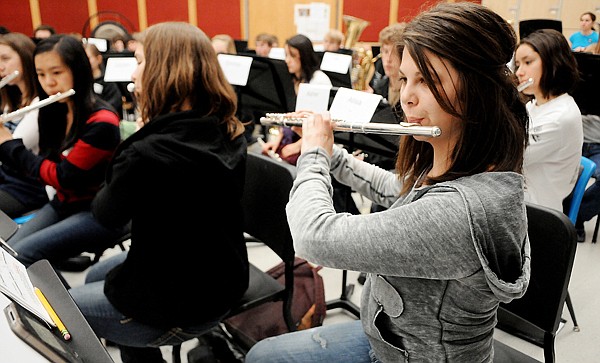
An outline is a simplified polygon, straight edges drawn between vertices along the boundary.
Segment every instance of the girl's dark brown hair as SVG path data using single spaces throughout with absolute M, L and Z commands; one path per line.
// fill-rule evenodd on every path
M 415 61 L 425 81 L 442 109 L 457 119 L 462 132 L 455 148 L 450 155 L 450 166 L 447 172 L 439 176 L 425 179 L 425 183 L 432 184 L 488 171 L 522 171 L 523 155 L 528 137 L 527 130 L 528 118 L 524 103 L 516 89 L 516 77 L 507 66 L 512 57 L 516 44 L 516 35 L 512 27 L 498 15 L 484 6 L 468 2 L 454 3 L 441 3 L 415 17 L 406 27 L 403 33 L 405 49 Z M 420 175 L 430 169 L 433 163 L 433 149 L 429 143 L 416 140 L 412 137 L 402 137 L 396 166 L 399 176 L 404 183 L 402 194 L 407 193 Z M 430 54 L 439 57 L 453 66 L 459 75 L 456 82 L 458 107 L 453 106 L 443 89 L 438 88 L 439 76 L 433 69 L 429 58 Z
M 225 77 L 218 62 L 217 57 L 210 40 L 203 31 L 192 25 L 182 22 L 166 22 L 153 25 L 145 30 L 137 40 L 143 44 L 146 64 L 142 75 L 142 90 L 139 100 L 142 119 L 151 121 L 155 117 L 169 113 L 181 111 L 187 99 L 194 110 L 204 111 L 206 115 L 215 115 L 226 124 L 231 140 L 244 132 L 244 125 L 236 118 L 237 98 L 234 90 Z
M 543 75 L 539 81 L 539 85 L 543 96 L 547 98 L 551 96 L 558 96 L 572 91 L 580 79 L 579 72 L 576 60 L 566 39 L 563 34 L 553 29 L 541 29 L 529 34 L 529 35 L 520 41 L 519 46 L 525 44 L 529 45 L 539 55 L 542 62 Z

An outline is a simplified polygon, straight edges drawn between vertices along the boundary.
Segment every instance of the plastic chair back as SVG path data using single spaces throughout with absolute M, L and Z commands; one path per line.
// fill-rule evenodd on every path
M 591 160 L 583 156 L 582 155 L 580 164 L 581 168 L 581 172 L 575 185 L 572 193 L 572 197 L 571 202 L 568 213 L 568 216 L 572 223 L 575 225 L 577 218 L 582 199 L 588 183 L 590 179 L 594 173 L 596 169 L 596 164 Z

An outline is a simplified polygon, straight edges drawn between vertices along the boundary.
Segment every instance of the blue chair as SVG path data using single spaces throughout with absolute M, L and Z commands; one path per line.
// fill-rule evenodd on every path
M 580 174 L 572 192 L 571 197 L 571 202 L 567 214 L 569 218 L 574 225 L 576 224 L 578 214 L 582 199 L 590 179 L 594 173 L 596 169 L 596 164 L 591 160 L 583 156 L 582 155 L 580 163 Z
M 580 163 L 580 172 L 576 183 L 571 194 L 566 199 L 567 201 L 570 197 L 570 203 L 565 212 L 572 223 L 575 226 L 582 199 L 590 179 L 596 170 L 596 164 L 591 160 L 583 156 L 582 155 Z M 573 330 L 576 331 L 580 331 L 575 315 L 573 306 L 570 297 L 570 295 L 567 291 L 566 299 L 565 301 L 574 325 Z
M 35 212 L 32 212 L 15 218 L 13 218 L 14 222 L 15 222 L 19 225 L 20 225 L 28 221 L 34 217 L 35 216 Z

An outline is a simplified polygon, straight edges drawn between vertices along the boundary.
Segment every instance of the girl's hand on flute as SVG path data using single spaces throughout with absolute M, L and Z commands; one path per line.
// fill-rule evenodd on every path
M 334 142 L 333 129 L 334 124 L 331 121 L 331 117 L 329 112 L 325 112 L 321 114 L 310 114 L 304 119 L 302 127 L 302 145 L 301 149 L 302 153 L 316 147 L 323 147 L 329 154 L 331 156 L 333 152 L 333 146 Z

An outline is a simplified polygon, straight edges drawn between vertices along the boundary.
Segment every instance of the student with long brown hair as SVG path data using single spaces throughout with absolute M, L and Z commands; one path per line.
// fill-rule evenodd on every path
M 9 82 L 0 90 L 1 100 L 0 104 L 2 113 L 7 114 L 36 103 L 39 99 L 36 86 L 37 82 L 34 64 L 35 43 L 25 34 L 12 32 L 0 36 L 0 77 L 10 77 L 15 71 L 19 72 L 17 76 Z M 13 219 L 40 208 L 49 200 L 43 183 L 35 178 L 28 177 L 6 164 L 1 164 L 0 169 L 0 209 Z M 37 154 L 39 150 L 38 110 L 36 109 L 14 119 L 4 122 L 5 126 L 11 131 L 14 138 L 21 139 L 26 148 Z
M 395 174 L 360 160 L 334 144 L 333 124 L 329 115 L 307 115 L 302 127 L 302 153 L 297 164 L 297 173 L 286 210 L 296 254 L 322 266 L 369 272 L 362 292 L 360 320 L 329 325 L 282 335 L 257 342 L 247 354 L 245 363 L 337 362 L 356 363 L 387 362 L 492 362 L 496 312 L 500 302 L 508 302 L 523 295 L 528 285 L 530 273 L 530 259 L 522 176 L 523 155 L 527 139 L 527 112 L 516 88 L 516 79 L 507 66 L 516 44 L 516 36 L 510 24 L 486 7 L 469 2 L 441 3 L 416 17 L 406 26 L 403 36 L 405 46 L 400 67 L 401 79 L 400 101 L 407 121 L 441 128 L 441 137 L 406 136 L 402 138 Z M 388 209 L 378 213 L 355 215 L 335 212 L 331 198 L 331 176 Z
M 163 362 L 159 345 L 180 343 L 213 328 L 243 295 L 248 285 L 248 260 L 243 234 L 241 202 L 245 175 L 246 145 L 243 125 L 235 116 L 237 101 L 234 91 L 222 72 L 210 40 L 201 30 L 187 23 L 167 22 L 151 26 L 141 34 L 135 53 L 138 65 L 132 76 L 137 93 L 143 126 L 120 145 L 109 168 L 105 185 L 93 202 L 92 210 L 97 221 L 109 228 L 121 226 L 131 221 L 131 244 L 129 250 L 93 265 L 83 285 L 69 291 L 96 334 L 120 346 L 122 362 Z M 197 291 L 190 286 L 190 279 L 211 275 L 201 283 L 211 297 L 198 299 Z M 228 228 L 221 228 L 226 220 Z M 191 207 L 195 212 L 185 213 Z M 227 271 L 219 275 L 214 271 Z

